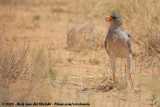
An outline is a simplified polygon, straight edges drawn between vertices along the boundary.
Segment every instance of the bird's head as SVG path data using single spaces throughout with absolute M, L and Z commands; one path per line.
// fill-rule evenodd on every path
M 112 13 L 112 14 L 109 15 L 106 19 L 107 22 L 111 22 L 109 23 L 113 26 L 119 26 L 123 24 L 122 21 L 122 19 L 120 15 Z

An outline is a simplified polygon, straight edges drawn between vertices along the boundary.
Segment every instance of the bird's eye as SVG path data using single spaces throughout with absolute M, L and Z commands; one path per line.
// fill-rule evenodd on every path
M 113 19 L 118 18 L 114 16 L 113 18 L 112 16 Z

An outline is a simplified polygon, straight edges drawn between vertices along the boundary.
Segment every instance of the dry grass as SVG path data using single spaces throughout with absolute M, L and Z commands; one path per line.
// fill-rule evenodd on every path
M 102 0 L 104 1 L 99 1 L 97 4 L 97 1 L 82 1 L 82 4 L 84 11 L 85 16 L 88 18 L 98 17 L 98 18 L 102 17 L 104 18 L 108 16 L 109 14 L 113 13 L 117 13 L 121 15 L 123 19 L 125 28 L 126 28 L 128 32 L 130 32 L 133 37 L 137 35 L 139 40 L 133 41 L 138 42 L 140 42 L 141 46 L 143 44 L 145 44 L 147 50 L 146 52 L 154 51 L 158 53 L 159 53 L 159 50 L 160 46 L 158 41 L 160 40 L 160 34 L 159 36 L 160 29 L 159 31 L 160 25 L 159 23 L 160 19 L 158 16 L 159 16 L 160 11 L 159 4 L 160 6 L 160 1 L 156 0 L 130 0 L 129 2 L 116 0 L 110 1 L 106 1 Z
M 17 101 L 26 102 L 33 102 L 48 101 L 50 100 L 52 96 L 51 92 L 51 88 L 56 78 L 57 72 L 54 68 L 53 61 L 55 60 L 49 55 L 51 54 L 49 50 L 44 46 L 40 46 L 32 51 L 31 50 L 28 45 L 24 45 L 23 48 L 18 48 L 19 51 L 14 51 L 13 47 L 9 48 L 4 51 L 2 50 L 0 54 L 0 67 L 1 83 L 0 81 L 1 86 L 0 90 L 1 94 L 1 102 L 7 102 L 11 101 L 13 102 Z M 17 90 L 23 90 L 23 92 L 19 91 L 18 93 L 12 93 L 16 91 Z M 29 63 L 27 59 L 31 59 L 30 58 L 32 59 L 31 63 Z M 25 86 L 23 87 L 22 85 L 25 80 Z M 14 98 L 11 97 L 11 95 L 14 95 Z M 15 85 L 18 87 L 13 87 Z M 31 55 L 33 56 L 31 58 L 30 54 Z M 32 81 L 31 83 L 28 81 Z M 19 84 L 16 83 L 19 82 Z
M 154 36 L 152 37 L 151 37 L 147 40 L 148 42 L 146 43 L 149 43 L 145 46 L 148 46 L 146 48 L 146 52 L 147 52 L 149 56 L 156 56 L 160 57 L 160 41 L 159 43 L 160 39 L 160 35 L 158 33 L 157 36 L 152 35 Z
M 10 0 L 0 0 L 0 5 L 1 3 L 0 7 L 2 10 L 1 9 L 2 13 L 0 16 L 1 17 L 5 18 L 5 21 L 9 21 L 10 22 L 15 20 L 16 19 L 16 15 L 15 6 L 17 3 L 16 1 Z
M 2 97 L 1 101 L 9 101 L 10 99 L 11 93 L 12 95 L 11 89 L 12 91 L 11 85 L 17 81 L 20 80 L 28 80 L 30 78 L 30 74 L 31 66 L 32 64 L 29 63 L 27 59 L 28 57 L 29 49 L 29 45 L 24 45 L 23 47 L 19 48 L 16 50 L 11 46 L 10 46 L 5 50 L 1 50 L 0 55 L 0 71 L 1 83 L 0 81 L 1 86 L 0 88 L 3 96 L 0 97 Z
M 136 58 L 137 60 L 141 59 L 142 62 L 135 66 L 139 69 L 143 68 L 142 69 L 147 72 L 152 72 L 153 76 L 155 75 L 159 75 L 160 65 L 159 67 L 160 55 L 159 51 L 160 47 L 160 34 L 159 36 L 160 26 L 159 22 L 160 20 L 159 15 L 160 11 L 159 4 L 160 6 L 160 1 L 156 0 L 139 0 L 121 1 L 117 0 L 109 1 L 103 1 L 105 0 L 97 2 L 98 1 L 81 1 L 86 19 L 100 18 L 101 19 L 106 17 L 110 14 L 113 13 L 117 13 L 121 15 L 123 19 L 124 23 L 124 26 L 127 31 L 131 33 L 133 40 L 134 44 L 139 46 L 141 50 L 141 51 Z M 153 92 L 154 94 L 152 95 L 160 95 L 154 92 L 153 90 L 153 86 L 148 85 L 151 84 L 157 84 L 154 86 L 158 86 L 158 85 L 158 83 L 153 80 L 148 79 L 148 81 L 144 81 L 147 77 L 141 77 L 139 73 L 136 78 L 143 78 L 139 81 L 139 82 L 143 81 L 143 83 L 148 84 L 145 88 L 148 89 L 149 87 L 149 92 Z M 126 91 L 126 78 L 125 80 L 121 80 L 118 87 L 122 90 L 125 89 Z M 154 90 L 159 90 L 159 88 L 158 87 Z M 158 81 L 157 78 L 156 81 Z
M 15 102 L 19 101 L 24 102 L 56 101 L 63 102 L 75 102 L 90 103 L 91 107 L 118 106 L 127 107 L 136 106 L 159 106 L 159 81 L 160 68 L 159 64 L 160 62 L 159 25 L 160 1 L 156 0 L 140 0 L 120 1 L 116 0 L 110 1 L 100 0 L 102 1 L 89 0 L 85 1 L 83 0 L 79 0 L 81 4 L 77 6 L 77 10 L 71 9 L 72 5 L 71 1 L 56 1 L 54 5 L 57 5 L 58 9 L 63 9 L 59 11 L 52 9 L 52 15 L 50 15 L 51 8 L 46 9 L 47 6 L 51 6 L 50 1 L 40 1 L 42 0 L 20 2 L 17 6 L 13 0 L 1 0 L 0 2 L 3 2 L 1 6 L 0 18 L 4 21 L 3 24 L 16 25 L 20 31 L 17 31 L 19 35 L 14 37 L 17 39 L 14 41 L 21 41 L 18 37 L 24 34 L 34 37 L 42 36 L 37 41 L 43 40 L 48 42 L 46 38 L 42 38 L 47 35 L 53 43 L 53 48 L 47 47 L 47 45 L 36 45 L 36 47 L 30 49 L 27 45 L 21 48 L 14 47 L 0 50 L 0 70 L 1 78 L 0 101 L 9 102 L 7 101 Z M 113 12 L 118 13 L 122 16 L 124 23 L 125 30 L 131 33 L 136 50 L 139 54 L 133 59 L 133 77 L 135 88 L 140 88 L 139 93 L 132 90 L 130 85 L 130 81 L 126 72 L 126 62 L 123 60 L 118 60 L 116 78 L 117 76 L 117 85 L 114 86 L 112 78 L 112 72 L 109 64 L 109 60 L 107 54 L 103 48 L 105 34 L 99 32 L 99 29 L 106 27 L 104 18 Z M 5 38 L 4 44 L 8 41 L 11 42 L 9 36 L 13 36 L 12 35 L 8 26 L 4 26 L 0 28 L 1 34 L 1 38 Z M 15 13 L 18 11 L 19 13 L 28 12 L 29 17 L 26 16 L 22 18 L 23 20 L 19 26 L 17 20 L 21 20 L 21 16 Z M 76 25 L 77 17 L 82 16 L 85 23 Z M 71 21 L 73 25 L 66 34 L 67 27 L 66 23 L 70 23 Z M 29 22 L 32 26 L 33 31 L 23 26 L 28 26 L 27 22 Z M 67 40 L 68 50 L 64 49 L 65 45 Z M 73 1 L 75 5 L 79 1 Z M 76 53 L 69 50 L 76 50 Z M 54 27 L 54 31 L 49 28 Z M 87 49 L 87 51 L 82 51 L 83 49 Z M 56 16 L 58 17 L 58 21 L 56 20 Z M 93 22 L 88 22 L 89 19 Z M 40 7 L 40 13 L 38 10 Z
M 29 49 L 29 46 L 24 45 L 24 47 L 22 48 L 17 49 L 20 51 L 13 50 L 13 47 L 10 47 L 6 50 L 2 50 L 0 54 L 1 54 L 0 57 L 0 63 L 1 67 L 0 65 L 1 77 L 3 78 L 14 79 L 23 78 L 23 73 L 24 75 L 27 71 L 28 73 L 28 71 L 31 66 L 31 64 L 29 65 L 26 60 L 27 60 L 28 53 Z
M 100 35 L 100 33 L 95 33 L 94 30 L 94 25 L 92 23 L 86 22 L 82 24 L 78 24 L 71 27 L 68 32 L 67 37 L 67 48 L 70 49 L 77 51 L 81 51 L 85 49 L 89 49 L 94 50 L 100 49 L 102 48 L 104 44 L 103 43 L 103 35 Z
M 51 89 L 51 84 L 56 78 L 57 71 L 54 70 L 53 59 L 52 57 L 51 59 L 51 55 L 50 51 L 48 51 L 46 46 L 44 45 L 40 45 L 42 46 L 37 46 L 39 47 L 32 49 L 35 51 L 32 51 L 32 59 L 34 71 L 33 74 L 32 84 L 30 84 L 30 87 L 33 88 L 31 93 L 29 95 L 28 93 L 29 97 L 27 100 L 31 102 L 35 101 L 35 102 L 39 101 L 37 102 L 44 101 L 48 101 L 52 98 Z M 38 96 L 38 100 L 37 98 Z

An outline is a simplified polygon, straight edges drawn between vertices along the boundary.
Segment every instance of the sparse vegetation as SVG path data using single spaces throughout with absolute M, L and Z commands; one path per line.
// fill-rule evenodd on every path
M 51 92 L 51 84 L 50 86 L 51 82 L 53 82 L 56 78 L 57 72 L 55 69 L 54 71 L 53 58 L 50 56 L 51 54 L 49 50 L 48 51 L 45 45 L 42 45 L 35 49 L 34 50 L 32 54 L 33 65 L 34 69 L 34 76 L 33 81 L 35 81 L 31 84 L 35 85 L 35 83 L 37 87 L 34 87 L 33 92 L 37 90 L 37 88 L 41 87 L 41 89 L 39 91 L 40 95 L 35 95 L 40 97 L 36 100 L 42 101 L 40 100 L 42 99 L 46 101 L 52 97 Z M 45 99 L 42 98 L 45 97 Z
M 52 68 L 49 69 L 51 79 L 54 81 L 56 78 L 57 70 L 56 70 Z
M 126 90 L 127 88 L 127 81 L 128 81 L 125 77 L 124 79 L 120 81 L 117 85 L 117 89 L 120 90 Z
M 151 99 L 150 99 L 152 103 L 151 104 L 150 103 L 151 107 L 158 106 L 159 107 L 160 105 L 160 100 L 159 102 L 156 98 L 158 97 L 154 94 L 153 94 Z
M 149 41 L 146 43 L 149 43 L 145 46 L 147 46 L 146 51 L 147 52 L 149 56 L 156 56 L 160 57 L 160 41 L 159 43 L 160 39 L 160 35 L 158 38 L 158 34 L 156 37 L 152 36 L 154 37 L 150 37 L 147 41 Z
M 95 59 L 90 59 L 89 62 L 90 63 L 94 65 L 99 65 L 100 61 L 98 59 L 94 58 Z
M 23 78 L 24 74 L 26 74 L 30 68 L 31 66 L 32 65 L 27 62 L 28 50 L 29 52 L 29 47 L 28 45 L 24 45 L 24 47 L 19 49 L 19 51 L 15 51 L 12 46 L 8 47 L 7 50 L 2 50 L 0 53 L 0 65 L 1 77 L 6 78 L 10 79 L 8 80 L 15 78 L 13 79 L 19 78 Z
M 35 21 L 40 19 L 40 16 L 38 15 L 34 15 L 36 16 L 33 16 L 32 20 Z
M 154 0 L 132 0 L 128 2 L 124 1 L 123 2 L 118 0 L 108 1 L 99 1 L 97 4 L 97 1 L 93 1 L 87 0 L 89 1 L 82 1 L 81 3 L 83 7 L 84 13 L 85 14 L 84 16 L 88 18 L 99 17 L 97 18 L 104 17 L 104 18 L 111 13 L 118 13 L 122 16 L 124 23 L 125 28 L 130 32 L 133 37 L 138 36 L 138 38 L 146 38 L 144 39 L 140 39 L 140 43 L 141 42 L 145 43 L 145 48 L 147 49 L 147 53 L 153 54 L 153 52 L 159 53 L 160 46 L 159 41 L 160 36 L 159 33 L 160 22 L 159 24 L 160 18 L 158 17 L 160 12 L 159 4 L 160 6 L 160 1 L 156 0 L 152 1 Z M 131 25 L 133 26 L 128 26 L 128 24 Z M 139 40 L 135 40 L 133 41 L 137 41 Z
M 12 87 L 10 86 L 16 82 L 14 81 L 23 80 L 29 80 L 30 78 L 30 72 L 32 66 L 33 65 L 29 63 L 27 59 L 28 57 L 29 49 L 29 45 L 27 45 L 25 44 L 24 46 L 19 48 L 20 49 L 16 49 L 11 46 L 7 47 L 7 49 L 5 50 L 1 50 L 0 53 L 0 81 L 1 79 L 0 85 L 1 83 L 0 91 L 1 95 L 2 95 L 0 100 L 1 102 L 5 101 L 9 101 L 11 93 Z M 14 96 L 17 97 L 21 97 L 19 96 Z
M 101 49 L 103 46 L 103 36 L 98 33 L 95 33 L 94 30 L 94 25 L 92 23 L 86 22 L 82 24 L 78 24 L 71 27 L 71 29 L 69 29 L 67 36 L 67 45 L 68 49 L 76 51 L 80 51 L 85 49 L 89 49 L 94 50 Z
M 107 105 L 108 107 L 117 106 L 128 107 L 153 106 L 160 106 L 160 86 L 159 82 L 160 68 L 160 34 L 160 23 L 159 25 L 160 17 L 160 1 L 156 0 L 133 0 L 127 1 L 111 0 L 113 1 L 103 0 L 98 1 L 94 0 L 69 0 L 65 1 L 53 0 L 22 0 L 0 0 L 0 81 L 0 102 L 58 102 L 73 102 L 90 103 L 90 107 L 103 107 Z M 133 79 L 135 88 L 137 88 L 141 91 L 131 89 L 129 80 L 125 76 L 127 75 L 126 64 L 125 60 L 121 60 L 121 64 L 119 64 L 120 60 L 118 58 L 116 78 L 117 84 L 114 84 L 112 78 L 112 73 L 107 53 L 103 47 L 109 24 L 106 24 L 105 19 L 112 12 L 119 13 L 122 17 L 124 22 L 124 26 L 127 32 L 131 34 L 135 48 L 136 55 L 133 59 Z M 49 47 L 44 43 L 51 43 Z M 25 42 L 29 45 L 21 45 Z

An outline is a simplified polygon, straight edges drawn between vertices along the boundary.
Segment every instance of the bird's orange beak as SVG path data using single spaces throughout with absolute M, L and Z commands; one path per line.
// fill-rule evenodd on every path
M 106 21 L 110 21 L 109 22 L 113 21 L 113 20 L 109 15 L 106 19 Z

